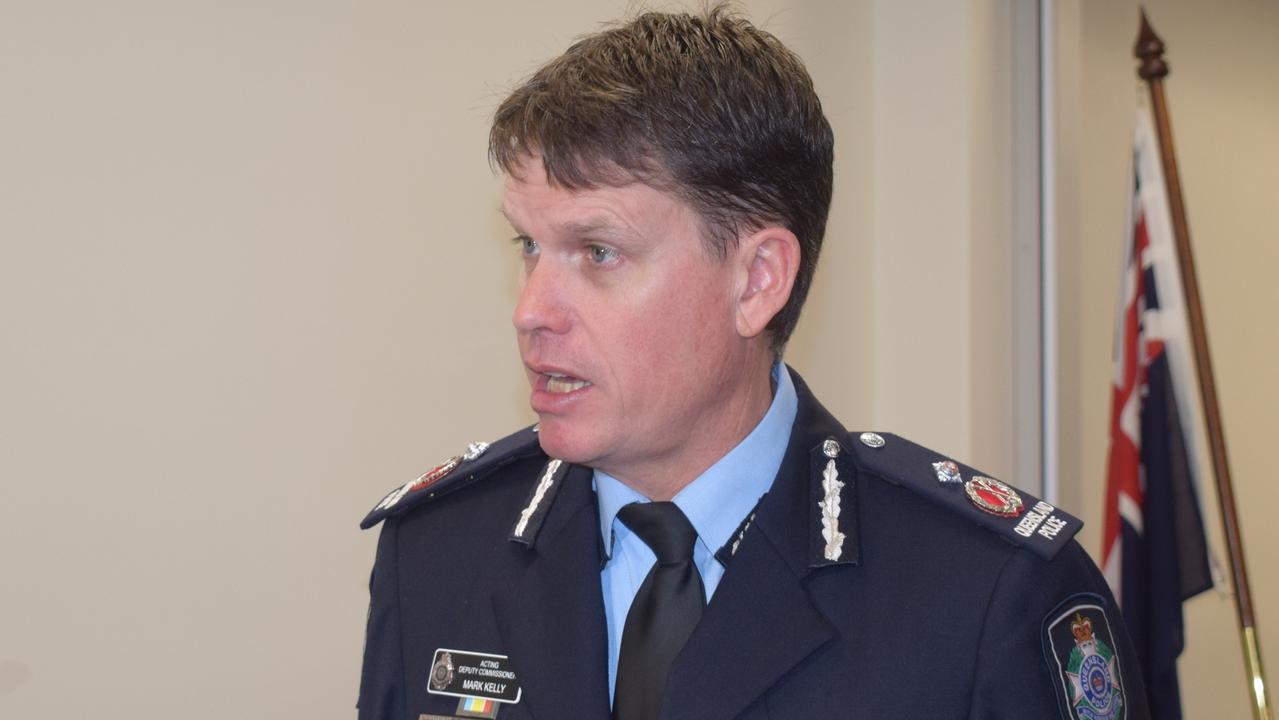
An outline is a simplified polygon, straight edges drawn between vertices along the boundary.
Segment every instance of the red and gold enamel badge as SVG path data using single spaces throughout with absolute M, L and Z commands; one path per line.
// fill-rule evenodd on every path
M 420 490 L 429 486 L 447 475 L 459 465 L 462 459 L 459 455 L 450 458 L 442 464 L 422 475 L 408 487 L 408 492 L 412 492 Z
M 1023 502 L 1017 492 L 1003 482 L 992 478 L 981 476 L 975 476 L 965 484 L 965 490 L 972 503 L 985 512 L 1002 517 L 1016 517 L 1022 513 L 1024 507 Z
M 394 506 L 406 495 L 411 492 L 417 491 L 429 486 L 447 475 L 459 465 L 462 459 L 460 456 L 454 456 L 439 466 L 415 479 L 397 488 L 386 496 L 374 509 L 374 511 L 386 510 Z

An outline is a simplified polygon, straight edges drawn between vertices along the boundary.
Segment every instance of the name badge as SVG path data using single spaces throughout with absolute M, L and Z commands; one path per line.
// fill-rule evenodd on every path
M 502 703 L 519 703 L 522 690 L 507 656 L 440 648 L 435 651 L 427 689 L 429 693 L 462 698 L 480 698 Z

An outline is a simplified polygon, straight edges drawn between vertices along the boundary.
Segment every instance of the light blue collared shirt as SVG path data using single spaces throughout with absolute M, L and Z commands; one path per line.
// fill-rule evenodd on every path
M 771 486 L 782 462 L 797 411 L 797 395 L 786 367 L 779 362 L 774 364 L 772 373 L 776 386 L 773 401 L 763 419 L 741 443 L 680 491 L 672 500 L 686 515 L 698 534 L 694 549 L 694 557 L 709 601 L 725 571 L 713 555 L 724 545 Z M 615 521 L 619 509 L 630 502 L 650 502 L 647 498 L 606 473 L 595 470 L 594 483 L 598 497 L 601 535 L 608 558 L 600 574 L 608 634 L 610 701 L 614 692 L 621 639 L 626 617 L 633 599 L 656 559 L 651 549 L 622 523 Z

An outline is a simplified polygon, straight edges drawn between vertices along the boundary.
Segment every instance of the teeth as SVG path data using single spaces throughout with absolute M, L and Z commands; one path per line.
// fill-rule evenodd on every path
M 559 394 L 572 392 L 587 387 L 592 383 L 582 380 L 565 380 L 566 375 L 558 374 L 548 373 L 548 381 L 546 385 L 547 392 Z

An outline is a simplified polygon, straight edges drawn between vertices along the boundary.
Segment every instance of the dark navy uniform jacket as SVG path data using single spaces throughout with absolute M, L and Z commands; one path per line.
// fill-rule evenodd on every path
M 798 718 L 1018 719 L 1090 717 L 1139 720 L 1149 717 L 1134 653 L 1111 594 L 1094 564 L 1073 539 L 1080 521 L 1022 493 L 1023 512 L 1013 519 L 985 513 L 969 500 L 961 483 L 940 483 L 932 464 L 948 459 L 899 438 L 849 435 L 794 375 L 800 406 L 779 475 L 736 541 L 718 553 L 727 569 L 700 622 L 672 668 L 662 717 L 667 720 Z M 384 520 L 370 586 L 371 600 L 359 702 L 360 720 L 417 720 L 424 715 L 456 717 L 458 698 L 428 693 L 428 680 L 437 648 L 506 655 L 522 690 L 519 703 L 500 705 L 498 719 L 609 718 L 605 618 L 599 579 L 603 558 L 591 469 L 548 459 L 531 428 L 495 443 L 483 456 L 391 493 L 365 521 L 365 528 Z M 839 481 L 841 553 L 830 560 L 821 518 L 832 466 Z M 979 472 L 957 464 L 965 481 Z

